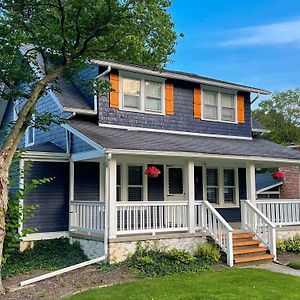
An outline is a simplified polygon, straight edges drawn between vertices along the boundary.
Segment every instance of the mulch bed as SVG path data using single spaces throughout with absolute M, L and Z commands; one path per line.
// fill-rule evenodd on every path
M 288 263 L 292 261 L 299 260 L 300 260 L 300 254 L 298 254 L 291 252 L 287 251 L 284 253 L 278 254 L 277 256 L 277 260 L 281 263 L 286 265 Z
M 69 272 L 25 287 L 20 287 L 19 283 L 24 280 L 44 274 L 50 271 L 39 270 L 25 274 L 12 277 L 3 281 L 4 286 L 7 292 L 4 296 L 0 297 L 1 300 L 16 300 L 49 299 L 53 299 L 57 300 L 75 293 L 95 287 L 104 286 L 121 283 L 129 282 L 137 279 L 133 272 L 124 266 L 118 267 L 109 271 L 101 271 L 97 265 L 86 267 Z

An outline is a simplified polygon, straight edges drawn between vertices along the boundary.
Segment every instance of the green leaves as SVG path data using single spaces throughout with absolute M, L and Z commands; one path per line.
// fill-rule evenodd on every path
M 260 102 L 257 109 L 253 111 L 253 117 L 262 123 L 267 129 L 271 130 L 271 132 L 264 135 L 264 137 L 275 142 L 280 143 L 285 145 L 296 144 L 300 143 L 300 89 L 298 88 L 294 90 L 289 90 L 282 92 L 273 94 L 270 99 Z

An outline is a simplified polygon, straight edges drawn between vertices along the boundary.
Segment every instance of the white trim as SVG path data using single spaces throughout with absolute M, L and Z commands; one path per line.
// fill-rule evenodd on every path
M 44 240 L 61 238 L 62 237 L 68 237 L 69 234 L 68 231 L 56 231 L 58 232 L 54 232 L 36 233 L 28 234 L 27 236 L 21 239 L 21 240 L 25 242 L 30 241 Z
M 277 182 L 279 183 L 266 187 L 256 191 L 256 194 L 261 194 L 263 192 L 273 188 L 279 186 L 283 184 L 283 182 Z
M 209 134 L 200 133 L 192 132 L 178 131 L 168 130 L 158 129 L 146 128 L 131 126 L 117 125 L 101 123 L 97 123 L 99 127 L 108 128 L 122 129 L 130 131 L 152 132 L 164 133 L 181 135 L 190 136 L 210 137 L 215 138 L 235 139 L 242 140 L 253 140 L 252 137 L 234 136 L 229 135 Z
M 91 151 L 87 151 L 79 153 L 73 154 L 71 155 L 71 159 L 74 161 L 78 161 L 92 159 L 103 157 L 104 157 L 104 152 L 97 150 L 93 150 Z
M 33 125 L 29 125 L 26 130 L 25 133 L 25 147 L 33 146 L 35 143 L 35 127 Z M 29 130 L 32 130 L 32 137 L 33 139 L 31 143 L 29 143 Z M 31 121 L 35 121 L 35 114 L 32 114 L 32 116 Z
M 70 161 L 69 166 L 69 210 L 68 208 L 69 214 L 69 221 L 68 228 L 70 232 L 72 222 L 73 214 L 72 216 L 73 212 L 71 210 L 71 204 L 74 200 L 74 186 L 75 178 L 74 174 L 75 174 L 74 162 L 72 161 Z
M 143 150 L 115 149 L 107 148 L 104 150 L 108 153 L 114 154 L 137 155 L 144 155 L 161 156 L 180 157 L 201 158 L 205 159 L 206 158 L 216 159 L 229 160 L 246 161 L 244 162 L 250 161 L 265 162 L 278 163 L 282 163 L 300 165 L 300 160 L 293 159 L 275 158 L 255 156 L 235 155 L 225 155 L 204 153 L 190 152 L 163 151 Z
M 132 72 L 151 75 L 166 78 L 183 80 L 184 81 L 192 82 L 209 85 L 225 88 L 232 89 L 236 89 L 240 91 L 244 91 L 258 93 L 265 95 L 269 95 L 271 93 L 268 91 L 257 88 L 231 83 L 223 82 L 207 78 L 195 78 L 187 75 L 181 74 L 177 74 L 172 72 L 164 71 L 161 72 L 147 69 L 137 66 L 126 65 L 119 63 L 110 61 L 96 60 L 92 60 L 92 62 L 98 65 L 106 66 L 110 65 L 113 68 L 121 70 L 126 70 Z
M 25 178 L 24 171 L 25 161 L 24 159 L 20 159 L 19 166 L 19 189 L 21 192 L 24 188 L 25 184 Z M 24 202 L 24 198 L 20 197 L 19 200 L 19 210 L 21 214 L 19 222 L 19 225 L 18 232 L 20 236 L 22 235 L 23 225 L 23 214 Z
M 252 132 L 257 133 L 269 133 L 272 131 L 267 129 L 262 129 L 252 128 Z M 288 145 L 287 147 L 289 147 Z
M 212 122 L 216 122 L 232 124 L 238 124 L 237 111 L 237 91 L 233 90 L 218 88 L 210 86 L 202 85 L 201 88 L 201 116 L 202 114 L 201 120 L 206 121 Z M 205 91 L 213 92 L 217 93 L 217 119 L 212 119 L 206 118 L 204 117 L 205 105 L 204 97 Z M 230 121 L 222 120 L 222 94 L 230 94 L 234 96 L 234 121 Z
M 104 149 L 98 144 L 89 138 L 85 135 L 80 132 L 71 126 L 66 124 L 62 124 L 62 128 L 63 127 L 67 130 L 74 134 L 81 139 L 94 148 L 99 151 L 104 153 Z
M 119 73 L 120 78 L 119 95 L 119 103 L 121 104 L 119 108 L 121 110 L 132 112 L 135 112 L 147 114 L 161 115 L 165 115 L 165 80 L 161 78 L 159 78 L 152 76 L 147 76 L 139 74 L 121 71 Z M 125 79 L 129 79 L 138 80 L 140 83 L 140 93 L 139 97 L 140 103 L 140 108 L 135 108 L 125 107 L 124 102 L 123 81 L 124 77 Z M 161 111 L 156 111 L 148 110 L 145 108 L 146 104 L 145 87 L 145 81 L 149 81 L 161 84 L 161 98 L 160 96 L 161 104 Z
M 22 154 L 21 157 L 23 159 L 31 160 L 36 161 L 43 161 L 62 162 L 69 162 L 70 156 L 69 154 L 63 153 L 42 152 L 29 151 L 27 152 Z
M 63 107 L 63 111 L 65 112 L 76 113 L 88 115 L 97 115 L 97 112 L 93 110 L 86 109 L 82 109 L 67 107 Z

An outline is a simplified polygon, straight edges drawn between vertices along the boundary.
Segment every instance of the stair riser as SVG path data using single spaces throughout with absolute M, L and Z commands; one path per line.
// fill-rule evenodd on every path
M 238 258 L 251 257 L 255 255 L 259 255 L 270 254 L 266 251 L 262 251 L 260 252 L 255 252 L 243 254 L 234 254 L 234 259 Z
M 250 262 L 236 263 L 234 263 L 235 266 L 240 267 L 246 266 L 257 265 L 272 263 L 273 261 L 273 259 L 268 259 L 264 260 Z

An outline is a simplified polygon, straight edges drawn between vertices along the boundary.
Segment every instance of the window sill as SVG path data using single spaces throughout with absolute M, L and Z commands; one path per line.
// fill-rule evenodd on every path
M 238 122 L 236 121 L 225 121 L 216 119 L 216 120 L 211 119 L 207 119 L 202 117 L 201 119 L 202 121 L 215 122 L 221 123 L 234 124 L 238 124 Z
M 162 112 L 145 111 L 143 111 L 136 109 L 121 108 L 119 109 L 120 111 L 131 112 L 143 114 L 148 114 L 153 115 L 164 116 L 166 115 Z

